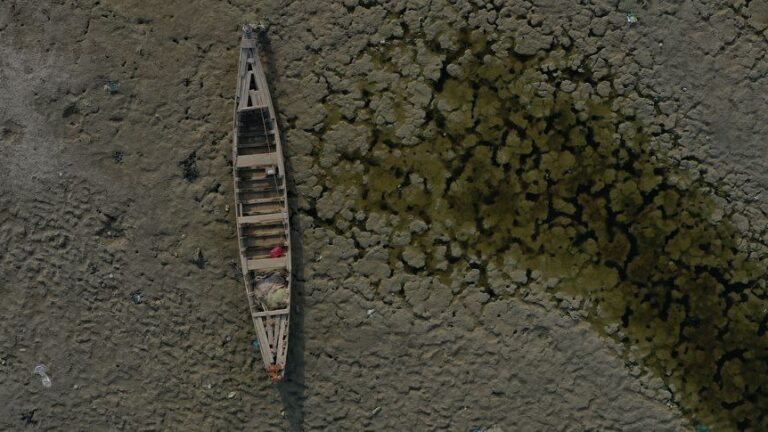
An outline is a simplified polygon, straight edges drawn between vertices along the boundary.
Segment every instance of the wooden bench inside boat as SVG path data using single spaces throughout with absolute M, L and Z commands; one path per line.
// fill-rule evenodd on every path
M 262 167 L 277 166 L 277 154 L 274 152 L 271 153 L 264 153 L 244 155 L 238 155 L 236 164 L 237 168 Z
M 287 213 L 283 212 L 277 212 L 279 213 L 261 214 L 260 215 L 242 216 L 237 218 L 238 223 L 243 224 L 255 224 L 267 222 L 280 221 L 287 221 Z
M 247 261 L 247 267 L 249 271 L 262 271 L 278 269 L 285 269 L 287 266 L 287 256 L 275 258 L 269 258 L 250 260 Z

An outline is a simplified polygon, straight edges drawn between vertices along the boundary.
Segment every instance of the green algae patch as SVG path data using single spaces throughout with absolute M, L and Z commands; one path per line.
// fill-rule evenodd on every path
M 430 229 L 412 238 L 412 243 L 426 253 L 428 272 L 440 274 L 434 251 L 449 244 L 462 248 L 464 259 L 453 262 L 441 277 L 478 261 L 501 268 L 508 256 L 525 268 L 559 280 L 555 290 L 583 297 L 593 306 L 588 317 L 599 331 L 614 324 L 622 330 L 613 336 L 632 348 L 630 361 L 640 361 L 663 378 L 684 410 L 697 421 L 725 431 L 768 428 L 768 342 L 765 336 L 768 319 L 765 285 L 766 263 L 763 245 L 749 244 L 728 221 L 713 221 L 714 200 L 685 173 L 654 154 L 653 139 L 634 118 L 623 118 L 612 109 L 614 100 L 601 99 L 593 91 L 588 72 L 572 68 L 568 53 L 558 52 L 545 57 L 496 56 L 490 42 L 474 34 L 457 36 L 461 51 L 434 53 L 445 58 L 440 78 L 431 82 L 431 100 L 422 112 L 415 108 L 406 77 L 387 85 L 365 84 L 372 137 L 363 172 L 329 180 L 332 186 L 363 185 L 356 207 L 368 211 L 386 211 L 400 216 L 404 226 L 415 217 L 430 223 Z M 409 44 L 402 42 L 388 51 L 379 49 L 374 56 L 380 69 L 390 71 Z M 396 119 L 390 121 L 380 107 L 370 104 L 390 99 Z M 419 125 L 406 143 L 397 132 L 414 120 Z M 410 118 L 405 113 L 420 113 L 421 118 Z M 572 88 L 568 92 L 560 90 L 567 82 Z

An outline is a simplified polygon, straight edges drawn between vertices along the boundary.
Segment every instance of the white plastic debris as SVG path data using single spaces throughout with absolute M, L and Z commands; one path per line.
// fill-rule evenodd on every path
M 42 378 L 42 383 L 43 387 L 48 388 L 52 387 L 52 382 L 50 378 L 47 374 L 49 369 L 43 364 L 39 364 L 34 368 L 34 373 L 38 375 Z
M 112 94 L 117 93 L 120 87 L 120 83 L 118 81 L 114 80 L 107 80 L 104 86 L 104 90 L 110 94 Z

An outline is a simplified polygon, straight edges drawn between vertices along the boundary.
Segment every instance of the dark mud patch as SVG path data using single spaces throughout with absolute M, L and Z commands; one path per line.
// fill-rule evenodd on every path
M 192 152 L 187 158 L 179 162 L 178 164 L 182 169 L 182 175 L 188 182 L 192 182 L 199 177 L 199 172 L 197 164 L 197 159 L 196 152 Z
M 9 141 L 15 138 L 20 137 L 23 133 L 24 127 L 21 125 L 11 120 L 6 120 L 0 124 L 0 139 L 7 140 Z
M 658 124 L 641 124 L 611 87 L 597 82 L 575 52 L 557 49 L 545 55 L 523 56 L 495 47 L 480 31 L 453 35 L 459 49 L 438 51 L 436 42 L 409 38 L 370 50 L 377 75 L 359 85 L 366 104 L 353 123 L 370 129 L 370 151 L 341 150 L 341 174 L 328 181 L 336 188 L 359 187 L 358 210 L 399 214 L 404 228 L 416 217 L 431 224 L 429 230 L 413 236 L 412 243 L 426 253 L 425 272 L 450 276 L 452 271 L 478 269 L 483 281 L 489 264 L 499 268 L 510 257 L 530 272 L 534 270 L 559 281 L 547 290 L 582 297 L 590 322 L 626 345 L 627 362 L 640 362 L 664 380 L 677 402 L 697 422 L 728 429 L 764 429 L 768 423 L 768 345 L 763 334 L 768 321 L 765 246 L 745 239 L 715 204 L 716 189 L 669 161 L 654 145 L 654 137 L 663 130 Z M 415 53 L 443 60 L 435 80 L 389 80 L 385 77 Z M 447 269 L 435 249 L 461 250 Z M 338 116 L 326 123 L 325 130 L 337 130 L 346 122 Z M 344 107 L 326 106 L 329 113 Z

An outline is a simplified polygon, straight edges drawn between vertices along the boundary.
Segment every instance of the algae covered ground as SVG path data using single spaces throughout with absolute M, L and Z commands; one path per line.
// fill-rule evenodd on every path
M 257 430 L 718 431 L 766 430 L 766 260 L 768 189 L 768 57 L 768 8 L 756 1 L 358 0 L 320 1 L 100 0 L 33 2 L 0 0 L 0 402 L 0 430 Z M 282 128 L 289 174 L 295 291 L 287 381 L 273 387 L 262 368 L 240 279 L 232 209 L 231 120 L 240 27 L 246 22 L 262 25 L 260 42 Z M 47 388 L 33 371 L 44 363 L 52 384 Z M 105 91 L 107 81 L 120 84 L 116 92 Z
M 431 46 L 426 55 L 445 57 L 439 78 L 428 84 L 419 79 L 390 82 L 392 122 L 382 121 L 379 74 L 361 85 L 366 107 L 357 113 L 372 130 L 369 148 L 353 148 L 343 153 L 349 178 L 337 176 L 330 183 L 339 189 L 359 184 L 357 207 L 368 211 L 384 211 L 397 215 L 405 226 L 417 217 L 431 228 L 412 236 L 406 247 L 392 249 L 391 254 L 401 254 L 409 272 L 443 273 L 448 281 L 473 272 L 490 300 L 516 293 L 495 274 L 509 262 L 517 263 L 521 278 L 535 271 L 548 281 L 542 289 L 554 297 L 557 293 L 576 296 L 598 331 L 610 333 L 627 346 L 626 360 L 646 365 L 663 378 L 675 398 L 697 421 L 718 427 L 763 428 L 766 424 L 765 390 L 768 386 L 766 326 L 766 268 L 765 245 L 743 239 L 729 218 L 715 212 L 714 190 L 672 164 L 653 143 L 653 134 L 662 131 L 661 126 L 639 122 L 632 114 L 613 111 L 617 96 L 613 87 L 595 82 L 594 73 L 574 60 L 579 55 L 568 49 L 556 49 L 545 55 L 512 55 L 481 31 L 440 35 L 443 42 L 404 38 L 372 53 L 372 62 L 380 74 L 397 72 L 397 63 L 416 56 L 417 47 Z M 332 121 L 330 129 L 348 127 Z M 354 169 L 361 159 L 364 169 Z

